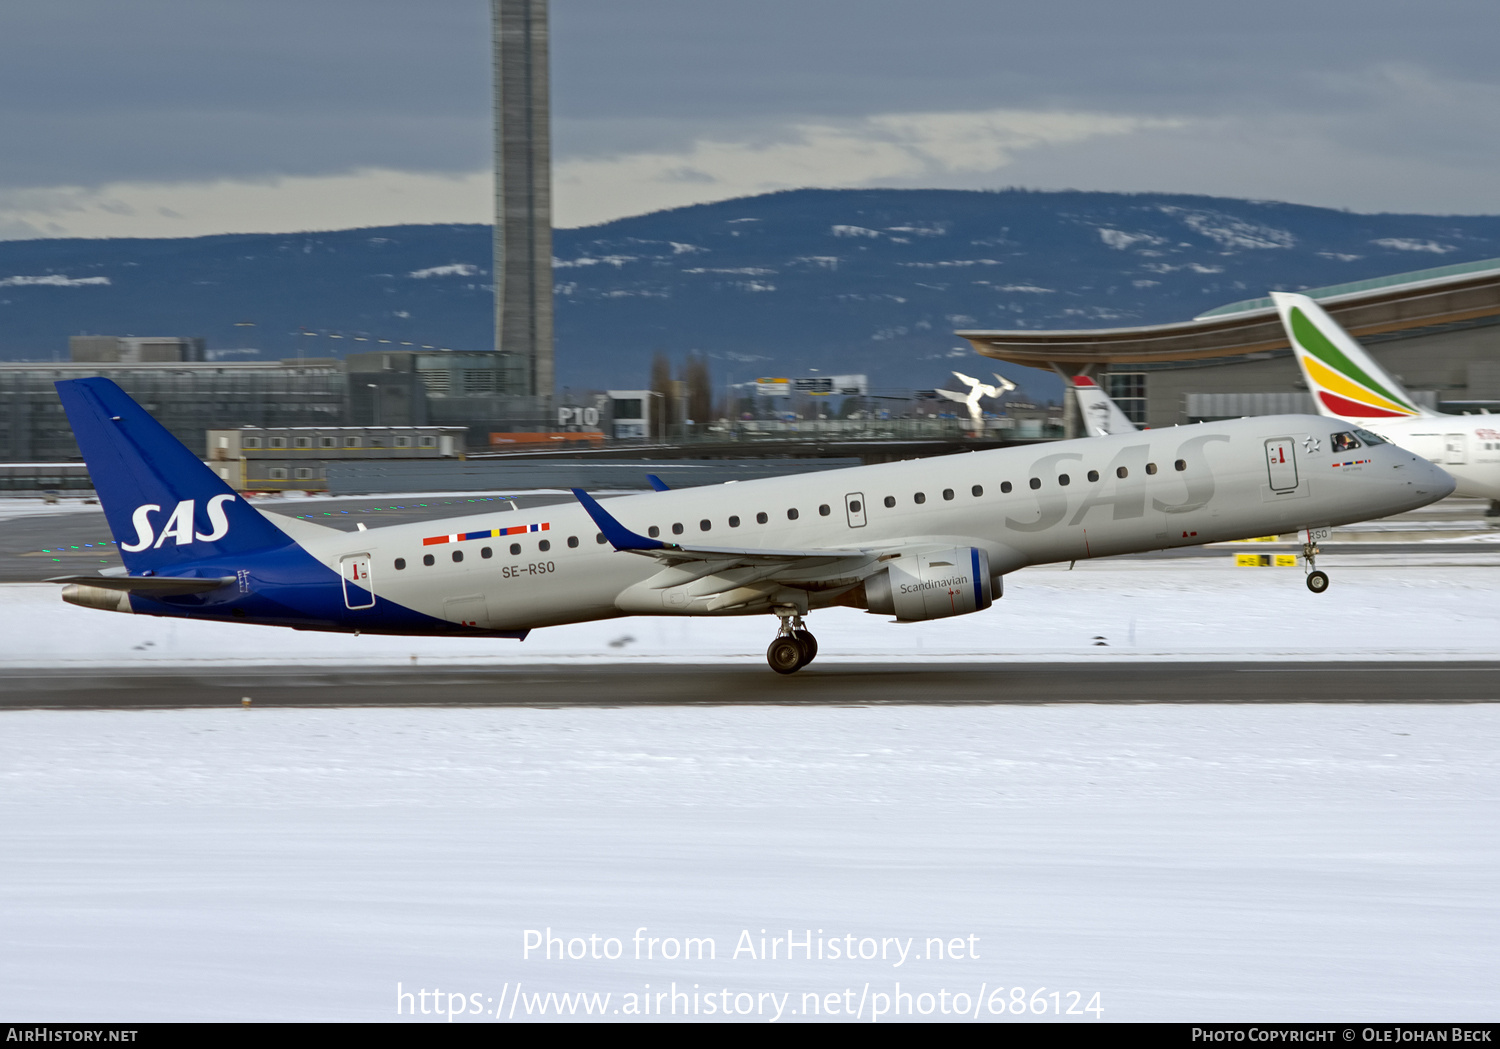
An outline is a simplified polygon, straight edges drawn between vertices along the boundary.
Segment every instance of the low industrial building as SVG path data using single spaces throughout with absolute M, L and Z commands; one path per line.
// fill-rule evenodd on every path
M 233 488 L 242 491 L 327 491 L 329 463 L 350 461 L 427 460 L 463 457 L 465 432 L 461 427 L 427 426 L 375 426 L 369 427 L 247 427 L 207 431 L 208 465 Z

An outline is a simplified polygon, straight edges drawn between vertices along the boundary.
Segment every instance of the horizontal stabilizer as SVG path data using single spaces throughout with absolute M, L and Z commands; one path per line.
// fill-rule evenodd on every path
M 207 592 L 235 583 L 236 577 L 232 576 L 209 578 L 142 576 L 64 576 L 51 578 L 46 582 L 87 586 L 106 590 L 139 593 L 145 596 L 172 596 Z

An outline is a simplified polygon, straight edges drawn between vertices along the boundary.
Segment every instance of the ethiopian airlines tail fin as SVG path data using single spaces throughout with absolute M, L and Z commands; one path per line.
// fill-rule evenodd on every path
M 1137 428 L 1106 393 L 1087 376 L 1073 376 L 1072 381 L 1076 399 L 1089 436 L 1104 436 L 1112 434 L 1135 432 Z
M 131 575 L 150 574 L 182 563 L 288 545 L 291 539 L 252 507 L 113 382 L 103 378 L 85 378 L 55 383 L 109 524 Z
M 1360 421 L 1426 416 L 1435 414 L 1417 405 L 1410 395 L 1310 297 L 1273 291 L 1272 296 L 1298 362 L 1319 411 L 1324 416 Z

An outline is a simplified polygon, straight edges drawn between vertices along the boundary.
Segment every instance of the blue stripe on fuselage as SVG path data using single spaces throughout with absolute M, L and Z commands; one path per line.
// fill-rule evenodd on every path
M 524 638 L 528 631 L 497 631 L 468 627 L 413 610 L 379 595 L 370 608 L 352 609 L 345 606 L 344 583 L 339 574 L 318 561 L 299 546 L 294 544 L 245 556 L 218 558 L 182 566 L 186 571 L 171 574 L 210 578 L 236 576 L 237 582 L 203 594 L 149 598 L 137 593 L 131 595 L 131 610 L 141 614 L 281 626 L 319 630 L 384 634 Z M 351 583 L 350 595 L 369 593 Z

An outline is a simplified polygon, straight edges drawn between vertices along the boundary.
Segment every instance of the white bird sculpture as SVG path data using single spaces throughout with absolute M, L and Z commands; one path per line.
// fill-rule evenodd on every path
M 968 410 L 974 429 L 982 429 L 982 413 L 978 403 L 983 397 L 998 398 L 1005 393 L 1016 389 L 1015 384 L 994 372 L 998 385 L 983 384 L 976 378 L 955 371 L 951 373 L 971 388 L 966 394 L 942 389 L 935 390 L 938 394 L 951 400 L 965 404 Z

